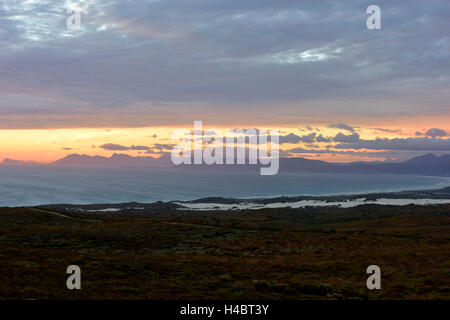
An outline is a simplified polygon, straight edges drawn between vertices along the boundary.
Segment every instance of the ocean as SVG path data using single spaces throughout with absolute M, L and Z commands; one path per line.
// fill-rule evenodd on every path
M 450 178 L 429 176 L 354 174 L 286 173 L 280 173 L 274 176 L 261 176 L 253 171 L 224 171 L 198 170 L 194 171 L 165 168 L 80 168 L 44 167 L 0 167 L 0 206 L 26 206 L 63 203 L 74 204 L 141 202 L 145 203 L 158 201 L 191 200 L 208 197 L 221 197 L 246 198 L 284 196 L 350 194 L 438 188 L 450 185 Z

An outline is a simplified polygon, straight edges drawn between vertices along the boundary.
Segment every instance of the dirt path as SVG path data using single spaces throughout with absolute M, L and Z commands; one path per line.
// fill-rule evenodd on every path
M 31 209 L 37 212 L 50 214 L 56 216 L 63 218 L 75 220 L 89 222 L 102 222 L 101 220 L 85 219 L 78 218 L 69 216 L 56 212 L 41 209 L 35 208 L 33 208 Z
M 185 223 L 171 222 L 164 222 L 162 223 L 174 225 L 189 226 L 197 227 L 202 228 L 217 228 L 219 227 L 206 225 L 198 224 Z
M 197 224 L 186 223 L 170 222 L 162 222 L 166 224 L 185 226 L 188 226 L 202 228 L 218 229 L 222 229 L 224 227 L 207 225 Z M 243 229 L 227 228 L 227 230 L 230 230 L 238 232 L 246 231 L 249 232 L 257 232 L 257 230 L 251 229 Z

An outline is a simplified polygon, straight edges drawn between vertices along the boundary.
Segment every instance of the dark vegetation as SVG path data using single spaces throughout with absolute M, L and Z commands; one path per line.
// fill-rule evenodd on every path
M 210 212 L 178 211 L 174 209 L 143 210 L 90 214 L 51 208 L 0 208 L 0 298 L 7 299 L 450 299 L 450 205 L 397 207 L 367 205 L 354 208 L 281 209 L 252 211 Z M 382 290 L 369 291 L 366 287 L 366 268 L 372 264 L 380 265 L 382 273 Z M 71 290 L 66 289 L 66 267 L 73 264 L 79 265 L 82 271 L 82 290 Z

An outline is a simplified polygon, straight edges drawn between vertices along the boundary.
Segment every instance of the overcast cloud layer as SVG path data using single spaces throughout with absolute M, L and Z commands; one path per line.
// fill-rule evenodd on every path
M 8 0 L 0 3 L 0 124 L 1 128 L 24 127 L 83 125 L 101 125 L 101 121 L 84 118 L 80 115 L 101 114 L 114 120 L 119 125 L 144 125 L 141 120 L 153 119 L 151 125 L 168 123 L 158 122 L 161 117 L 193 113 L 192 118 L 207 114 L 234 114 L 236 110 L 258 113 L 267 119 L 277 119 L 282 111 L 284 117 L 319 116 L 330 114 L 368 116 L 448 114 L 450 56 L 450 6 L 447 0 L 423 1 L 377 1 L 382 11 L 382 30 L 370 31 L 366 27 L 368 1 L 343 1 L 225 0 L 215 1 L 193 0 L 131 0 L 127 1 L 107 0 L 66 1 Z M 82 9 L 82 31 L 73 31 L 66 29 L 67 8 Z M 69 119 L 65 115 L 77 115 Z

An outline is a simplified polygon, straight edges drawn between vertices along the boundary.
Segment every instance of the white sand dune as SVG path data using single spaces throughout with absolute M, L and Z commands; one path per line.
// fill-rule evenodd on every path
M 352 200 L 335 202 L 330 202 L 322 200 L 304 200 L 293 202 L 280 202 L 265 204 L 254 203 L 250 201 L 237 204 L 204 203 L 190 203 L 176 202 L 176 204 L 180 205 L 182 210 L 196 210 L 200 211 L 223 210 L 254 210 L 266 208 L 284 208 L 288 207 L 293 208 L 320 207 L 337 206 L 343 208 L 348 208 L 366 204 L 391 205 L 400 206 L 413 204 L 416 205 L 433 205 L 450 203 L 450 199 L 394 199 L 382 198 L 368 201 L 364 198 Z

